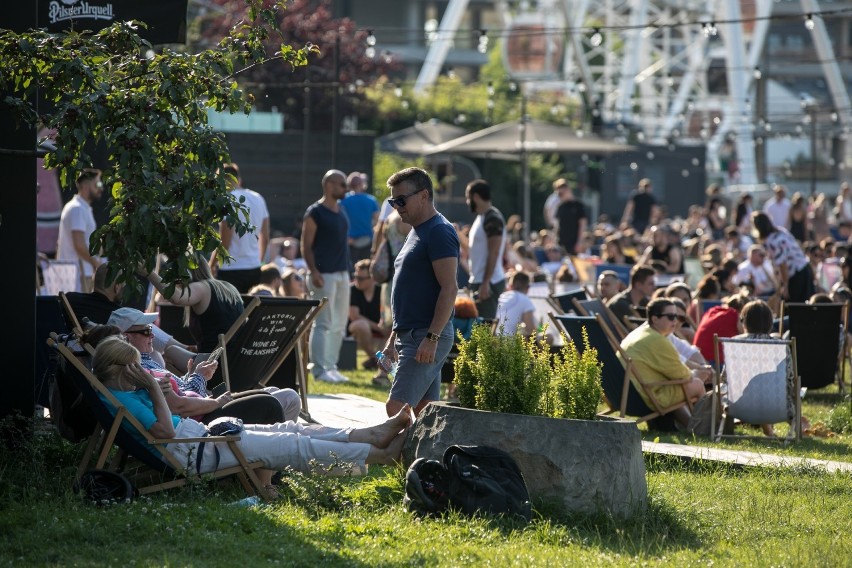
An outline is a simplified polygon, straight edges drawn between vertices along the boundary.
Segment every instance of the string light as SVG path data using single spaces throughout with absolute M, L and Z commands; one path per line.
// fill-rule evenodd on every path
M 589 41 L 590 45 L 594 47 L 599 47 L 603 41 L 603 37 L 599 28 L 595 27 Z
M 715 22 L 704 22 L 702 25 L 702 30 L 705 38 L 716 37 L 718 34 L 718 29 Z
M 402 86 L 398 83 L 397 82 L 394 89 L 394 93 L 397 98 L 401 98 L 403 93 Z
M 755 66 L 753 74 L 754 79 L 759 81 L 762 77 L 762 73 L 759 67 L 760 66 Z
M 365 51 L 365 56 L 370 59 L 375 58 L 376 54 L 375 46 L 377 41 L 375 36 L 372 30 L 367 30 L 367 34 L 366 41 L 367 47 Z
M 485 30 L 479 30 L 479 34 L 477 50 L 479 53 L 484 54 L 487 52 L 488 47 L 489 39 Z
M 810 31 L 814 31 L 815 24 L 812 13 L 809 13 L 805 15 L 805 19 L 804 24 L 806 29 Z

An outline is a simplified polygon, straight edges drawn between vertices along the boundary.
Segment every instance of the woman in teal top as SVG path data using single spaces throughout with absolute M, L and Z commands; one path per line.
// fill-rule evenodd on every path
M 399 460 L 403 443 L 412 418 L 411 409 L 406 405 L 400 412 L 382 424 L 365 428 L 332 428 L 313 424 L 305 425 L 290 421 L 270 425 L 246 424 L 237 444 L 249 461 L 262 460 L 266 467 L 258 470 L 258 476 L 265 485 L 270 485 L 273 474 L 288 467 L 305 472 L 311 471 L 313 460 L 325 467 L 340 463 L 353 463 L 359 472 L 365 472 L 367 464 L 393 464 Z M 109 337 L 98 345 L 93 360 L 93 372 L 118 400 L 147 430 L 154 438 L 194 438 L 206 432 L 206 427 L 190 418 L 181 419 L 170 412 L 164 396 L 165 389 L 172 389 L 169 381 L 159 382 L 141 367 L 139 350 L 117 337 Z M 205 444 L 200 471 L 204 473 L 237 465 L 238 461 L 226 445 L 219 444 L 219 461 L 215 457 L 215 444 Z M 182 463 L 188 463 L 188 459 L 197 455 L 198 443 L 170 443 L 165 448 Z

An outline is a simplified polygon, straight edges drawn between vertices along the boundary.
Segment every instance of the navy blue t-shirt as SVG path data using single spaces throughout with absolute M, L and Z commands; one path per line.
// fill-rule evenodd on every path
M 306 209 L 305 216 L 313 219 L 317 227 L 313 245 L 314 261 L 320 273 L 330 273 L 348 271 L 350 263 L 348 241 L 349 221 L 345 210 L 341 206 L 338 212 L 334 212 L 317 201 Z
M 458 236 L 453 226 L 439 213 L 412 230 L 395 260 L 392 293 L 393 330 L 398 330 L 427 328 L 431 324 L 440 291 L 440 286 L 433 269 L 432 262 L 439 259 L 453 257 L 458 259 L 460 247 Z

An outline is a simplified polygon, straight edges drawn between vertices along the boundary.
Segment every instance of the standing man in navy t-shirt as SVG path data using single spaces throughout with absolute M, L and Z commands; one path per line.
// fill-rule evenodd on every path
M 432 182 L 427 172 L 419 168 L 407 168 L 396 173 L 388 179 L 387 185 L 391 192 L 389 201 L 399 214 L 403 222 L 410 224 L 413 228 L 395 261 L 392 289 L 392 305 L 393 323 L 392 332 L 383 351 L 387 357 L 400 363 L 385 407 L 389 415 L 394 415 L 408 402 L 418 415 L 427 404 L 440 399 L 440 372 L 453 343 L 453 331 L 452 318 L 457 291 L 456 277 L 459 257 L 460 243 L 455 229 L 434 207 Z
M 338 170 L 329 170 L 322 179 L 323 197 L 307 208 L 303 221 L 301 251 L 310 273 L 307 283 L 309 292 L 314 299 L 327 298 L 328 303 L 315 319 L 310 337 L 311 372 L 315 378 L 321 381 L 334 383 L 347 382 L 348 378 L 338 372 L 337 365 L 341 346 L 346 330 L 350 301 L 349 254 L 348 239 L 349 221 L 345 211 L 340 207 L 339 200 L 345 196 L 347 184 L 345 174 Z

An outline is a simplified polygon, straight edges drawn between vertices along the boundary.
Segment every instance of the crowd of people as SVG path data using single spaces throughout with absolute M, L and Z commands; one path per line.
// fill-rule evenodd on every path
M 240 236 L 223 221 L 218 230 L 231 259 L 201 257 L 188 283 L 168 289 L 157 272 L 140 272 L 163 301 L 182 307 L 194 344 L 183 344 L 154 325 L 156 315 L 120 306 L 122 287 L 106 282 L 106 263 L 78 245 L 91 234 L 90 205 L 102 190 L 97 170 L 82 172 L 77 181 L 78 197 L 66 208 L 58 250 L 68 257 L 74 251 L 91 267 L 93 292 L 70 297 L 94 322 L 105 325 L 106 338 L 95 357 L 95 372 L 152 429 L 172 436 L 182 417 L 204 422 L 226 414 L 243 416 L 250 424 L 294 423 L 299 416 L 299 396 L 285 388 L 211 396 L 206 386 L 217 365 L 194 356 L 215 350 L 218 339 L 243 312 L 243 294 L 325 298 L 327 303 L 314 322 L 307 347 L 313 379 L 337 384 L 350 380 L 338 369 L 342 343 L 348 335 L 356 342 L 363 368 L 374 370 L 373 384 L 388 391 L 386 409 L 391 421 L 380 430 L 379 439 L 350 432 L 312 433 L 288 426 L 252 427 L 249 432 L 282 432 L 347 444 L 366 441 L 351 452 L 356 463 L 385 463 L 398 452 L 399 434 L 425 405 L 441 398 L 441 372 L 459 329 L 464 335 L 474 319 L 492 323 L 497 334 L 539 334 L 542 323 L 528 294 L 532 284 L 545 284 L 551 291 L 566 283 L 589 284 L 588 292 L 600 298 L 618 319 L 638 318 L 644 322 L 621 338 L 621 346 L 646 376 L 678 384 L 657 387 L 656 398 L 668 404 L 684 398 L 698 400 L 712 380 L 713 337 L 764 336 L 777 301 L 820 301 L 816 293 L 842 303 L 852 298 L 852 260 L 848 247 L 852 217 L 852 194 L 844 183 L 832 207 L 824 194 L 809 200 L 798 194 L 788 200 L 781 185 L 759 210 L 748 193 L 732 201 L 717 186 L 708 187 L 706 204 L 692 206 L 685 218 L 670 215 L 654 197 L 652 181 L 641 179 L 617 223 L 602 214 L 593 224 L 567 178 L 556 179 L 544 207 L 545 227 L 524 241 L 525 228 L 517 215 L 506 216 L 493 204 L 490 182 L 480 178 L 467 184 L 464 195 L 474 221 L 452 223 L 436 209 L 431 178 L 422 168 L 406 168 L 387 180 L 390 198 L 380 205 L 368 191 L 364 173 L 329 170 L 320 181 L 321 197 L 306 209 L 298 234 L 271 236 L 269 212 L 261 195 L 244 187 L 237 164 L 224 167 L 232 193 L 247 206 L 253 231 Z M 591 283 L 582 268 L 600 263 L 612 266 Z M 398 365 L 393 376 L 375 358 L 377 350 Z M 689 420 L 683 408 L 673 417 L 682 424 Z M 253 453 L 253 433 L 244 445 Z M 120 372 L 108 370 L 113 363 L 124 366 Z M 303 459 L 277 447 L 276 453 Z M 705 300 L 719 303 L 705 310 Z

